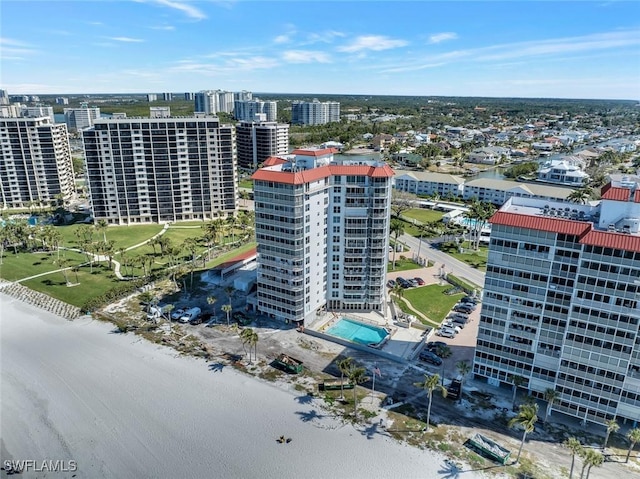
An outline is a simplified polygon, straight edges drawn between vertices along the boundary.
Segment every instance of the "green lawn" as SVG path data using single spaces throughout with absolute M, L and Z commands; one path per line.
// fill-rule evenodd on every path
M 462 254 L 456 247 L 446 247 L 442 249 L 442 251 L 455 258 L 467 264 L 480 271 L 486 271 L 486 267 L 488 256 L 488 246 L 481 244 L 478 251 L 473 250 L 469 242 L 464 242 L 462 246 L 463 250 Z
M 238 184 L 239 188 L 245 188 L 253 190 L 253 180 L 249 179 L 241 179 L 243 180 L 239 180 Z
M 142 242 L 152 237 L 163 229 L 163 225 L 154 224 L 150 225 L 112 226 L 106 228 L 106 236 L 108 242 L 112 240 L 116 243 L 114 247 L 116 251 L 121 248 L 127 248 Z M 79 247 L 78 239 L 74 234 L 81 225 L 76 224 L 74 225 L 64 226 L 58 227 L 63 238 L 62 245 L 72 247 Z M 95 230 L 93 237 L 94 241 L 102 241 L 103 237 L 102 233 Z
M 445 290 L 451 289 L 451 285 L 447 283 L 441 286 L 437 284 L 428 285 L 426 286 L 408 289 L 404 291 L 403 297 L 410 302 L 412 306 L 433 321 L 438 324 L 444 319 L 452 308 L 464 294 L 447 295 L 443 294 Z
M 420 208 L 408 210 L 402 213 L 402 217 L 411 219 L 415 219 L 421 223 L 427 223 L 433 221 L 437 221 L 441 220 L 445 213 L 428 209 Z
M 92 275 L 90 272 L 89 266 L 81 268 L 77 276 L 78 286 L 67 287 L 64 281 L 64 277 L 60 271 L 52 274 L 22 282 L 23 285 L 34 290 L 39 291 L 60 300 L 78 307 L 82 306 L 89 300 L 99 295 L 113 287 L 119 282 L 107 268 L 107 265 L 103 263 L 103 265 L 99 266 L 94 265 Z M 74 272 L 69 271 L 67 274 L 70 282 L 75 283 L 76 277 Z
M 35 253 L 19 252 L 16 256 L 11 249 L 4 251 L 2 264 L 0 267 L 0 277 L 9 281 L 13 281 L 54 270 L 60 268 L 53 262 L 57 260 L 57 254 L 54 252 L 50 254 L 46 253 Z M 76 265 L 86 261 L 86 255 L 75 252 L 62 250 L 59 257 L 69 259 L 69 266 Z
M 398 258 L 403 253 L 396 253 L 397 256 L 395 269 L 393 268 L 392 253 L 390 253 L 390 257 L 391 261 L 388 264 L 387 272 L 396 272 L 412 270 L 421 268 L 422 267 L 414 262 L 415 261 L 405 259 L 404 261 Z

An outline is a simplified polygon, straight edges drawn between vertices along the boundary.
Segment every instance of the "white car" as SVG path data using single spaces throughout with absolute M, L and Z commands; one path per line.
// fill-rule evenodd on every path
M 456 334 L 460 333 L 461 329 L 460 325 L 457 324 L 450 321 L 446 321 L 441 325 L 446 328 L 450 328 L 454 330 Z
M 183 316 L 186 310 L 184 308 L 180 308 L 171 312 L 171 319 L 174 320 L 179 320 L 179 318 Z

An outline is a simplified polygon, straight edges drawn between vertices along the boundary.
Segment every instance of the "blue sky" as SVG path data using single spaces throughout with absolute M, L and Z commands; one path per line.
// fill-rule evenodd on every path
M 640 99 L 640 1 L 417 1 L 242 1 L 130 0 L 58 1 L 2 0 L 0 7 L 0 87 L 11 93 L 70 93 L 181 92 L 208 89 L 284 93 L 363 94 Z

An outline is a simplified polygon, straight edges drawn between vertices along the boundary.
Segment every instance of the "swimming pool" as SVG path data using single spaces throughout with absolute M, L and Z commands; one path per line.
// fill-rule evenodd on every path
M 384 328 L 378 327 L 346 318 L 342 318 L 324 332 L 328 334 L 360 344 L 375 346 L 381 343 L 389 334 Z

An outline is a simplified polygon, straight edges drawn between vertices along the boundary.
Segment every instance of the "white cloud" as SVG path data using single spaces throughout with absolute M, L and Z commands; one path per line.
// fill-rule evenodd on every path
M 279 66 L 277 59 L 260 56 L 251 56 L 247 57 L 226 57 L 220 63 L 209 62 L 200 62 L 189 59 L 177 61 L 175 66 L 171 67 L 170 70 L 176 72 L 196 72 L 204 74 L 213 74 L 211 75 L 230 73 L 245 72 L 263 69 L 270 69 Z
M 273 39 L 273 41 L 274 43 L 279 44 L 288 43 L 290 40 L 290 36 L 286 34 L 282 34 L 277 36 Z
M 34 49 L 27 43 L 18 40 L 2 37 L 0 40 L 0 49 L 2 52 L 2 59 L 20 60 L 24 59 L 24 55 L 31 55 L 39 53 L 38 51 Z
M 146 40 L 136 38 L 126 37 L 109 37 L 110 40 L 127 43 L 141 43 L 145 41 Z
M 307 44 L 311 44 L 320 42 L 321 43 L 333 43 L 334 39 L 340 37 L 344 37 L 345 35 L 344 33 L 336 31 L 325 31 L 327 32 L 315 33 L 310 33 L 307 37 Z
M 453 40 L 458 38 L 457 34 L 453 32 L 443 32 L 441 33 L 433 34 L 429 36 L 429 38 L 428 42 L 432 44 L 435 44 L 440 43 L 444 41 Z
M 330 63 L 330 58 L 328 54 L 324 52 L 319 51 L 301 50 L 291 50 L 283 52 L 282 56 L 285 61 L 291 63 L 311 63 L 315 62 L 320 63 Z
M 354 41 L 347 45 L 338 48 L 339 51 L 353 53 L 367 50 L 378 51 L 386 50 L 401 47 L 408 45 L 407 41 L 399 39 L 393 39 L 385 36 L 377 35 L 366 35 L 357 37 Z
M 175 31 L 175 27 L 171 25 L 164 25 L 160 26 L 156 26 L 148 27 L 155 30 L 171 31 Z
M 163 6 L 175 9 L 183 13 L 189 17 L 198 20 L 202 20 L 207 18 L 206 14 L 197 8 L 192 5 L 172 0 L 153 0 L 157 3 Z
M 594 55 L 598 52 L 627 47 L 634 47 L 640 45 L 640 32 L 628 30 L 582 36 L 501 44 L 464 50 L 458 50 L 436 55 L 427 55 L 409 62 L 406 58 L 401 65 L 385 67 L 383 71 L 387 73 L 397 72 L 416 71 L 441 65 L 462 62 L 497 62 L 527 60 L 534 58 L 543 58 L 547 61 L 560 58 L 574 58 L 576 53 L 582 52 L 587 55 Z

